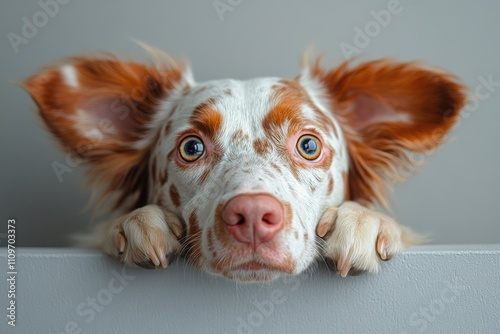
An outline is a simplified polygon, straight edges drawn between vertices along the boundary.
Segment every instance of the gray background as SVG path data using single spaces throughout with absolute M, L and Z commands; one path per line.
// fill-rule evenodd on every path
M 294 77 L 299 71 L 299 57 L 304 49 L 312 44 L 317 52 L 326 51 L 328 61 L 337 63 L 345 59 L 339 46 L 342 42 L 354 44 L 355 26 L 362 28 L 373 19 L 369 11 L 386 9 L 389 1 L 310 1 L 244 0 L 224 14 L 224 21 L 217 14 L 211 1 L 72 1 L 60 8 L 27 44 L 21 44 L 16 55 L 7 37 L 9 31 L 21 35 L 24 16 L 30 20 L 41 8 L 37 1 L 1 1 L 0 6 L 0 94 L 2 105 L 0 116 L 0 185 L 0 216 L 17 218 L 17 245 L 59 246 L 68 244 L 67 235 L 89 227 L 91 211 L 82 212 L 90 196 L 89 190 L 83 191 L 82 168 L 76 168 L 59 183 L 50 164 L 55 161 L 65 163 L 65 155 L 59 152 L 33 111 L 34 105 L 25 92 L 12 83 L 32 74 L 43 65 L 69 55 L 106 51 L 142 57 L 145 53 L 130 40 L 135 38 L 160 48 L 177 57 L 189 57 L 197 81 L 229 77 L 243 79 L 260 76 Z M 480 102 L 474 111 L 466 112 L 451 136 L 452 141 L 427 160 L 426 165 L 404 184 L 397 186 L 393 201 L 394 215 L 403 223 L 431 236 L 434 243 L 500 243 L 499 201 L 500 175 L 499 123 L 500 87 L 494 87 L 488 98 Z M 420 60 L 446 69 L 458 75 L 473 91 L 481 82 L 479 78 L 492 77 L 493 81 L 500 81 L 500 49 L 498 38 L 500 31 L 500 1 L 417 1 L 401 0 L 402 12 L 393 16 L 390 23 L 361 50 L 365 59 L 390 56 L 403 60 Z

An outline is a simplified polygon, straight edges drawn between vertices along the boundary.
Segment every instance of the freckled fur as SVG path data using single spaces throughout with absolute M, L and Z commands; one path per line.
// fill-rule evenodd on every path
M 382 60 L 355 65 L 347 62 L 332 70 L 324 70 L 318 61 L 305 67 L 296 79 L 260 78 L 244 81 L 226 79 L 199 83 L 195 82 L 188 67 L 177 64 L 167 55 L 151 49 L 156 58 L 163 59 L 163 63 L 155 65 L 123 61 L 113 56 L 98 58 L 73 57 L 59 66 L 49 67 L 26 81 L 23 85 L 32 96 L 47 127 L 69 152 L 82 159 L 89 169 L 90 182 L 103 188 L 101 202 L 111 198 L 115 209 L 128 210 L 126 214 L 99 227 L 91 239 L 91 244 L 128 264 L 167 267 L 168 253 L 185 254 L 193 264 L 213 274 L 241 281 L 262 281 L 305 271 L 319 254 L 335 261 L 342 277 L 355 269 L 376 272 L 382 260 L 419 241 L 417 237 L 386 215 L 368 208 L 374 202 L 386 204 L 384 189 L 389 186 L 389 181 L 400 176 L 398 171 L 412 169 L 408 152 L 425 153 L 439 145 L 456 120 L 465 100 L 461 84 L 452 76 L 443 72 L 424 69 L 415 64 Z M 221 214 L 225 204 L 233 197 L 242 194 L 270 194 L 281 203 L 285 211 L 285 225 L 275 238 L 254 250 L 247 244 L 238 243 L 226 229 Z M 300 159 L 294 145 L 302 132 L 321 138 L 322 154 L 317 163 Z M 190 164 L 179 160 L 178 143 L 187 135 L 197 135 L 204 141 L 205 153 L 199 160 Z M 251 272 L 232 269 L 250 259 L 267 263 L 272 270 Z M 321 236 L 322 248 L 318 248 L 316 235 Z

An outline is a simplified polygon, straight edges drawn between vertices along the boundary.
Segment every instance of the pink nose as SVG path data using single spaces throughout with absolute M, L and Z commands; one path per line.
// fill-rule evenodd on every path
M 284 214 L 282 205 L 273 197 L 269 195 L 257 194 L 255 195 L 250 194 L 246 195 L 240 195 L 233 198 L 226 204 L 222 214 L 222 218 L 229 233 L 235 237 L 239 242 L 251 244 L 256 248 L 260 244 L 270 241 L 283 227 Z

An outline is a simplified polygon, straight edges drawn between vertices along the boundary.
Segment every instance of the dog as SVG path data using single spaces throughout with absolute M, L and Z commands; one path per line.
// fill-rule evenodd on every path
M 363 272 L 377 273 L 381 264 L 406 248 L 419 242 L 419 236 L 374 206 L 387 204 L 386 190 L 414 169 L 416 154 L 428 154 L 441 144 L 456 121 L 466 101 L 464 87 L 456 77 L 442 70 L 432 69 L 413 62 L 402 63 L 389 59 L 361 62 L 346 61 L 336 68 L 325 68 L 320 58 L 304 62 L 301 73 L 294 79 L 260 78 L 243 81 L 227 79 L 196 83 L 188 65 L 174 60 L 161 51 L 152 50 L 154 61 L 141 63 L 108 55 L 71 58 L 46 68 L 22 83 L 37 105 L 40 115 L 47 127 L 69 153 L 87 165 L 89 180 L 99 192 L 102 203 L 107 202 L 122 216 L 99 225 L 90 240 L 93 246 L 129 265 L 150 268 L 166 268 L 175 256 L 183 255 L 198 268 L 215 275 L 242 282 L 269 281 L 285 275 L 297 275 L 321 257 L 343 277 Z

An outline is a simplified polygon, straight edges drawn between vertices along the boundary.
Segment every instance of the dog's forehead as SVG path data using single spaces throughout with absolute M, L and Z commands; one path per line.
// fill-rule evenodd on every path
M 273 94 L 276 86 L 280 84 L 280 78 L 259 78 L 243 81 L 230 79 L 211 81 L 197 85 L 191 88 L 185 99 L 189 100 L 185 105 L 185 112 L 194 112 L 198 106 L 209 103 L 222 116 L 225 129 L 236 128 L 245 128 L 254 127 L 261 122 L 271 107 Z

